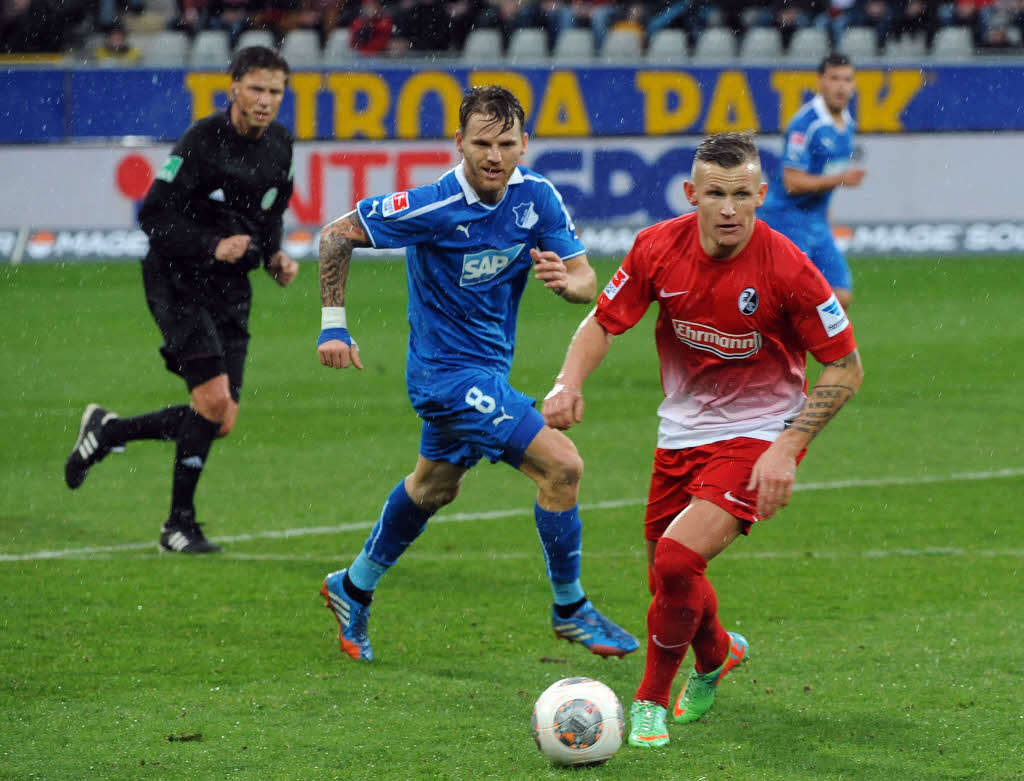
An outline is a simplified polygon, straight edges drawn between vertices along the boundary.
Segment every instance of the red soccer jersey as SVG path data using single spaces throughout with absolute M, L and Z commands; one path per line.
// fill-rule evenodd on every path
M 741 253 L 730 259 L 713 259 L 700 247 L 696 212 L 645 228 L 599 298 L 595 318 L 609 333 L 620 334 L 637 323 L 654 300 L 660 307 L 655 333 L 665 400 L 659 405 L 659 448 L 679 449 L 742 436 L 773 441 L 802 407 L 806 398 L 806 351 L 823 363 L 841 358 L 856 348 L 852 326 L 821 273 L 793 243 L 758 219 L 751 240 Z

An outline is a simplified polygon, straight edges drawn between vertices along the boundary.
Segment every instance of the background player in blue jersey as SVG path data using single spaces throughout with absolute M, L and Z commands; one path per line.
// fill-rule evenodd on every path
M 791 240 L 807 254 L 829 282 L 842 306 L 847 309 L 852 300 L 852 279 L 845 256 L 833 240 L 828 222 L 828 209 L 833 191 L 840 186 L 857 187 L 865 176 L 864 168 L 853 164 L 855 123 L 847 108 L 854 92 L 854 68 L 846 56 L 838 53 L 827 56 L 818 67 L 818 94 L 800 108 L 788 125 L 778 173 L 772 178 L 764 206 L 759 211 L 758 216 Z
M 514 94 L 495 86 L 470 89 L 461 104 L 456 143 L 463 162 L 432 185 L 360 201 L 354 211 L 323 228 L 320 245 L 322 329 L 317 348 L 323 366 L 363 369 L 358 347 L 348 333 L 345 312 L 345 286 L 353 247 L 406 248 L 410 334 L 406 376 L 410 400 L 423 422 L 419 456 L 414 471 L 396 484 L 362 550 L 348 568 L 327 575 L 320 590 L 339 623 L 341 649 L 355 660 L 373 660 L 368 633 L 369 606 L 378 581 L 424 528 L 432 514 L 455 499 L 465 473 L 482 458 L 508 463 L 535 481 L 538 491 L 534 514 L 554 595 L 552 622 L 556 634 L 603 656 L 622 656 L 638 648 L 636 639 L 600 614 L 588 600 L 579 582 L 581 535 L 577 498 L 583 463 L 572 441 L 559 431 L 546 426 L 532 399 L 511 387 L 508 380 L 514 350 L 518 305 L 531 275 L 558 296 L 573 303 L 588 303 L 596 295 L 596 277 L 558 192 L 549 181 L 518 164 L 527 146 L 523 110 Z

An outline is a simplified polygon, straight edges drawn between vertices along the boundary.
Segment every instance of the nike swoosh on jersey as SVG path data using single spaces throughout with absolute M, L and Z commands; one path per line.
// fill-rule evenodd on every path
M 663 298 L 669 298 L 674 297 L 685 294 L 691 291 L 686 290 L 674 292 L 669 292 L 662 288 L 659 295 Z
M 724 497 L 728 500 L 747 507 L 753 507 L 750 503 L 742 499 L 735 497 L 730 490 L 725 492 Z

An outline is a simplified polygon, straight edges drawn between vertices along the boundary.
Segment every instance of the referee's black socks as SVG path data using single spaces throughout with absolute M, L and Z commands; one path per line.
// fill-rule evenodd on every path
M 155 411 L 131 417 L 112 417 L 103 425 L 103 438 L 109 446 L 119 446 L 131 441 L 144 439 L 157 440 L 176 440 L 182 428 L 182 424 L 189 409 L 189 405 L 174 405 Z
M 172 487 L 171 512 L 192 511 L 196 487 L 212 443 L 220 429 L 222 423 L 209 420 L 187 406 L 178 435 Z

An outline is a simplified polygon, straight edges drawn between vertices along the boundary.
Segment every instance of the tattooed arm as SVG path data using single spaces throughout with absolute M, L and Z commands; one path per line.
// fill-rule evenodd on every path
M 371 246 L 355 212 L 351 212 L 326 226 L 322 231 L 319 248 L 319 270 L 322 308 L 324 312 L 323 329 L 332 335 L 337 331 L 344 331 L 344 338 L 333 338 L 325 341 L 323 332 L 318 349 L 320 364 L 334 368 L 346 368 L 350 365 L 363 369 L 357 344 L 348 336 L 344 310 L 345 300 L 345 289 L 353 248 Z
M 788 504 L 792 494 L 796 467 L 796 457 L 821 431 L 861 386 L 863 370 L 858 352 L 854 350 L 842 358 L 826 363 L 818 380 L 809 394 L 805 406 L 793 422 L 761 456 L 754 465 L 747 489 L 758 488 L 758 515 L 763 518 L 770 518 L 780 508 Z

